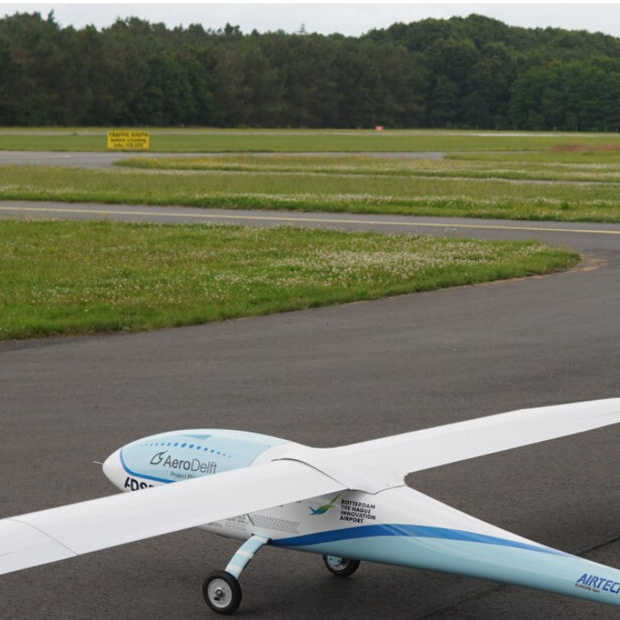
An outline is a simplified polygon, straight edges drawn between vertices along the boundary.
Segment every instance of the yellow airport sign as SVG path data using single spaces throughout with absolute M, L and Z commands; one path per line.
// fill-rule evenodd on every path
M 148 150 L 150 147 L 150 136 L 148 131 L 140 130 L 112 130 L 107 132 L 107 148 L 119 150 Z

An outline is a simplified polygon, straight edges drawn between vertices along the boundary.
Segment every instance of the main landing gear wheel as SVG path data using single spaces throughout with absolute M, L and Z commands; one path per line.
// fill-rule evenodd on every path
M 346 559 L 339 556 L 329 555 L 323 555 L 323 561 L 330 572 L 339 577 L 347 577 L 351 575 L 359 568 L 360 564 L 359 560 Z
M 239 582 L 236 578 L 225 571 L 215 571 L 203 582 L 203 592 L 204 598 L 208 606 L 215 612 L 228 615 L 234 613 L 240 605 L 242 597 L 242 591 Z

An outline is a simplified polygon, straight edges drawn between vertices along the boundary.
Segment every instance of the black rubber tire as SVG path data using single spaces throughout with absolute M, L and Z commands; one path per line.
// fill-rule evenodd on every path
M 360 561 L 351 559 L 341 558 L 340 564 L 336 565 L 329 563 L 327 555 L 323 555 L 324 564 L 331 573 L 339 577 L 348 577 L 354 573 L 360 567 Z M 328 556 L 332 558 L 336 556 Z
M 228 615 L 233 614 L 238 608 L 241 602 L 242 596 L 242 591 L 238 580 L 233 576 L 225 571 L 213 571 L 205 580 L 202 587 L 204 600 L 210 608 L 217 613 Z M 216 580 L 223 580 L 228 587 L 226 599 L 223 604 L 219 604 L 209 596 L 209 586 Z

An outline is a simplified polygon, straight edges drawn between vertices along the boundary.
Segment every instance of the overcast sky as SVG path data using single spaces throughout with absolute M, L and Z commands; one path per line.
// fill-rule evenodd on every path
M 464 3 L 384 3 L 310 3 L 294 2 L 276 4 L 272 3 L 196 3 L 192 4 L 154 3 L 111 4 L 97 3 L 52 3 L 24 2 L 17 4 L 0 1 L 0 15 L 37 11 L 44 15 L 53 10 L 60 26 L 73 25 L 76 29 L 92 23 L 99 28 L 109 26 L 119 17 L 136 16 L 154 22 L 163 22 L 170 27 L 200 22 L 205 28 L 217 29 L 228 23 L 240 26 L 242 31 L 248 33 L 255 29 L 261 32 L 280 29 L 290 32 L 298 31 L 303 23 L 307 32 L 331 33 L 338 32 L 346 35 L 357 36 L 373 28 L 384 28 L 398 21 L 407 23 L 429 17 L 444 18 L 478 13 L 498 19 L 510 25 L 529 27 L 555 27 L 602 32 L 620 37 L 620 3 L 591 4 L 554 4 Z

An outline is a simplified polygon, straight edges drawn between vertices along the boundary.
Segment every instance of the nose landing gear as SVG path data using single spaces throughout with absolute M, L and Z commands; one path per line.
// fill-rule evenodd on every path
M 269 539 L 259 536 L 251 536 L 237 551 L 223 571 L 213 571 L 203 583 L 203 594 L 206 604 L 214 611 L 221 614 L 229 615 L 235 612 L 241 603 L 242 593 L 239 578 L 242 572 L 249 563 L 255 554 Z
M 233 614 L 238 608 L 242 599 L 242 591 L 239 581 L 239 577 L 259 549 L 270 540 L 264 537 L 253 535 L 239 548 L 223 571 L 213 571 L 203 583 L 203 596 L 208 606 L 217 613 L 228 615 Z M 360 566 L 360 561 L 333 555 L 323 555 L 323 561 L 330 572 L 339 577 L 347 577 L 353 574 Z

